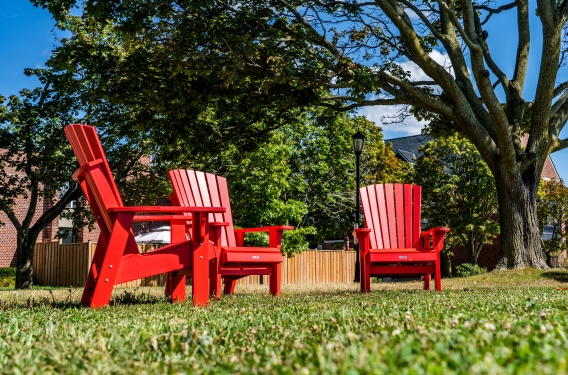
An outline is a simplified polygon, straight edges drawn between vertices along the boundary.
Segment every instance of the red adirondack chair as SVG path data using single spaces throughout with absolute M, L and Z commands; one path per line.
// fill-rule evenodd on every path
M 443 248 L 445 235 L 449 228 L 435 228 L 421 232 L 421 186 L 406 184 L 378 184 L 365 187 L 359 190 L 364 214 L 365 228 L 355 230 L 357 238 L 359 242 L 361 274 L 361 291 L 370 292 L 370 277 L 387 277 L 398 276 L 415 277 L 424 276 L 424 289 L 429 289 L 430 274 L 435 273 L 435 289 L 441 291 L 440 252 Z
M 210 292 L 217 298 L 221 298 L 221 277 L 224 280 L 224 294 L 233 294 L 237 280 L 248 275 L 270 275 L 270 292 L 274 295 L 281 295 L 281 263 L 283 259 L 280 249 L 284 230 L 292 230 L 293 226 L 275 226 L 247 229 L 234 229 L 227 185 L 225 178 L 211 174 L 190 170 L 180 170 L 170 170 L 168 174 L 173 186 L 174 194 L 170 197 L 172 204 L 184 207 L 221 207 L 227 210 L 223 213 L 210 214 L 211 236 L 215 245 L 210 255 Z M 244 237 L 246 232 L 269 232 L 269 247 L 244 247 Z
M 224 212 L 222 208 L 196 207 L 146 206 L 124 206 L 110 170 L 106 157 L 94 127 L 76 124 L 65 126 L 65 132 L 81 167 L 73 174 L 73 180 L 78 180 L 100 228 L 100 235 L 85 286 L 81 302 L 90 307 L 100 307 L 109 303 L 114 285 L 167 272 L 171 272 L 166 289 L 166 294 L 171 296 L 172 301 L 184 301 L 186 297 L 185 285 L 186 275 L 192 275 L 193 301 L 196 305 L 207 305 L 209 295 L 208 286 L 208 273 L 209 235 L 206 219 L 209 212 Z M 169 221 L 172 229 L 171 244 L 154 251 L 140 254 L 131 229 L 132 221 Z M 189 217 L 182 214 L 192 212 L 192 241 L 186 241 L 186 224 Z M 161 213 L 153 216 L 135 216 L 136 213 Z

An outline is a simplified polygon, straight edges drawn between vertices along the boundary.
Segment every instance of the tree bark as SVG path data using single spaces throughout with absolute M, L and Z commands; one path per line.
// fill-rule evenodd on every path
M 31 289 L 33 286 L 33 272 L 34 262 L 33 264 L 35 245 L 37 239 L 37 235 L 30 234 L 28 229 L 27 234 L 23 233 L 18 233 L 17 253 L 17 258 L 16 289 Z
M 470 263 L 474 265 L 477 264 L 478 257 L 480 253 L 481 248 L 480 247 L 476 242 L 477 241 L 473 240 L 472 241 L 470 244 Z
M 536 195 L 539 178 L 534 168 L 529 168 L 518 181 L 506 181 L 506 178 L 496 176 L 496 185 L 499 204 L 499 209 L 501 232 L 501 256 L 495 270 L 512 269 L 520 269 L 530 267 L 541 269 L 548 269 L 541 243 L 541 235 L 538 223 L 536 204 Z

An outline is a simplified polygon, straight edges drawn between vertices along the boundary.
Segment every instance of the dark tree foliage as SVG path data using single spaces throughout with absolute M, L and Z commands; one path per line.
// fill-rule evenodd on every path
M 558 82 L 558 70 L 565 65 L 568 2 L 537 0 L 540 35 L 529 28 L 529 1 L 523 0 L 505 3 L 441 0 L 312 1 L 268 0 L 259 1 L 121 0 L 32 0 L 35 4 L 48 8 L 73 35 L 58 51 L 57 64 L 68 69 L 84 70 L 101 88 L 110 101 L 138 105 L 139 125 L 158 134 L 168 141 L 175 137 L 185 137 L 190 143 L 201 137 L 205 147 L 222 147 L 226 140 L 237 139 L 246 145 L 289 120 L 293 108 L 314 104 L 342 111 L 373 105 L 403 105 L 422 116 L 451 121 L 476 148 L 494 176 L 499 203 L 502 248 L 499 268 L 546 267 L 541 244 L 536 208 L 538 182 L 546 159 L 551 153 L 568 147 L 568 139 L 559 138 L 568 118 L 568 82 Z M 534 38 L 541 38 L 540 65 L 531 73 L 539 76 L 534 92 L 525 88 L 529 64 L 529 48 Z M 517 51 L 508 63 L 511 73 L 494 61 L 492 54 L 503 43 L 515 43 Z M 484 25 L 498 23 L 504 13 L 517 20 L 516 27 L 503 35 L 489 35 Z M 412 61 L 428 76 L 426 80 L 416 80 L 399 63 L 403 61 Z M 69 17 L 68 8 L 81 3 L 82 17 Z M 434 50 L 447 56 L 446 63 L 433 59 Z M 529 135 L 526 148 L 519 142 L 524 133 Z M 499 101 L 498 91 L 504 92 L 505 103 Z M 211 123 L 200 117 L 205 112 Z

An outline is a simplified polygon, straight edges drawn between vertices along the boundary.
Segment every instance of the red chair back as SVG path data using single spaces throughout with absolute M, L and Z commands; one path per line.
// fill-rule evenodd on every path
M 226 208 L 226 213 L 215 213 L 213 217 L 209 217 L 209 222 L 228 222 L 230 225 L 221 228 L 221 237 L 222 245 L 232 247 L 236 246 L 236 242 L 226 179 L 217 175 L 197 171 L 182 169 L 168 171 L 168 175 L 172 183 L 175 198 L 179 201 L 176 203 L 183 207 L 222 207 Z
M 108 213 L 107 208 L 112 207 L 123 207 L 123 203 L 113 177 L 105 154 L 95 128 L 93 126 L 78 124 L 73 124 L 65 127 L 64 130 L 79 163 L 81 168 L 92 162 L 100 161 L 100 164 L 95 168 L 79 176 L 79 182 L 101 230 L 110 233 L 112 230 L 112 222 Z
M 384 249 L 423 248 L 420 242 L 421 222 L 421 186 L 406 184 L 377 184 L 364 187 L 359 190 L 364 215 L 365 227 L 371 229 L 370 238 L 370 249 Z

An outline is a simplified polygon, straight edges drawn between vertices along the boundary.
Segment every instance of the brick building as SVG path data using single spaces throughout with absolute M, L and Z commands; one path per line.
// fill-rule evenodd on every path
M 396 157 L 406 162 L 414 163 L 414 160 L 423 154 L 417 149 L 427 143 L 433 138 L 428 135 L 420 135 L 403 137 L 386 140 L 384 142 L 391 142 L 393 151 Z M 500 239 L 496 238 L 491 245 L 484 245 L 478 258 L 478 264 L 490 270 L 494 268 L 498 261 L 500 256 Z M 561 180 L 551 158 L 548 157 L 544 165 L 541 177 L 544 180 Z M 466 248 L 452 248 L 453 255 L 451 259 L 452 268 L 464 263 L 469 263 L 469 257 Z M 521 139 L 522 146 L 526 146 L 528 139 L 528 135 Z
M 4 225 L 0 225 L 0 267 L 14 267 L 16 264 L 16 252 L 17 236 L 16 229 L 8 217 L 4 212 L 0 212 L 0 220 Z M 40 242 L 53 240 L 57 233 L 59 226 L 59 220 L 56 219 L 42 231 L 38 238 Z M 17 198 L 14 210 L 16 216 L 20 221 L 24 219 L 28 211 L 30 200 L 23 197 Z M 44 197 L 39 197 L 37 208 L 32 221 L 32 225 L 37 221 L 39 217 L 51 207 L 51 201 L 42 199 Z M 13 169 L 8 169 L 6 173 L 13 174 L 24 175 L 22 172 L 18 173 Z

